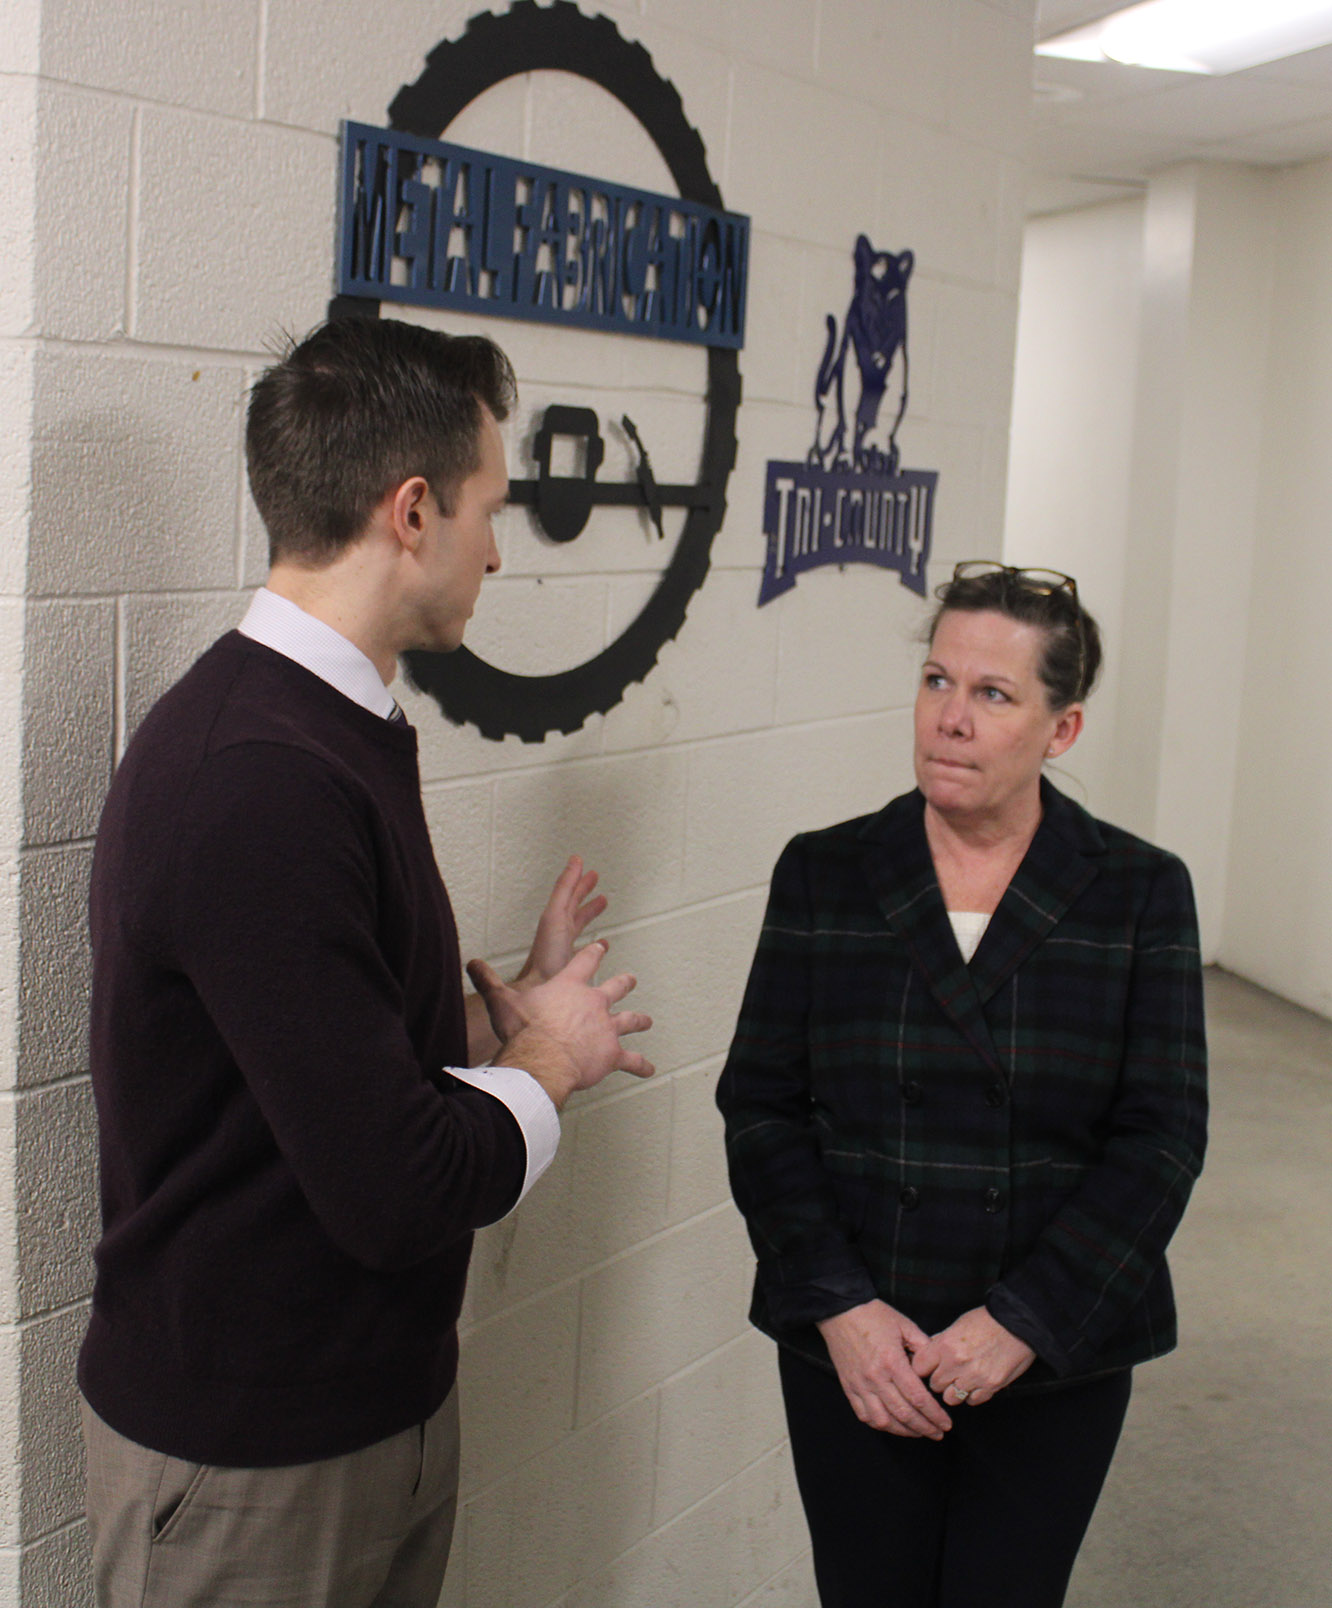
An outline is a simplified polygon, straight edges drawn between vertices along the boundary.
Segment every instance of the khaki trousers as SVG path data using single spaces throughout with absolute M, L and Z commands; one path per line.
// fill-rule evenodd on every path
M 437 1608 L 452 1536 L 458 1489 L 458 1394 L 457 1385 L 429 1421 L 355 1453 L 312 1463 L 278 1468 L 242 1469 L 194 1464 L 151 1451 L 120 1435 L 81 1402 L 88 1457 L 88 1513 L 98 1608 Z

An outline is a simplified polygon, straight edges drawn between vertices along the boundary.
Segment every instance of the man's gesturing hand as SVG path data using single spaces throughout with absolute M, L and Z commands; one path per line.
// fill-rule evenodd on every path
M 595 870 L 586 869 L 579 855 L 570 856 L 554 885 L 538 923 L 529 953 L 512 986 L 522 992 L 551 980 L 568 965 L 573 956 L 575 944 L 590 923 L 606 911 L 607 899 L 593 894 L 599 877 Z M 469 995 L 466 1004 L 469 1065 L 493 1064 L 502 1036 L 497 1038 L 484 999 Z
M 568 965 L 574 954 L 574 945 L 587 926 L 605 911 L 608 902 L 604 896 L 594 895 L 599 873 L 586 868 L 578 855 L 572 855 L 558 877 L 539 921 L 529 954 L 515 982 L 519 988 L 529 988 L 551 979 Z
M 858 1417 L 871 1427 L 905 1437 L 941 1439 L 952 1423 L 949 1417 L 912 1367 L 911 1352 L 928 1344 L 928 1336 L 908 1318 L 877 1298 L 818 1323 L 845 1393 Z
M 488 964 L 477 959 L 468 963 L 467 972 L 484 1002 L 502 1046 L 492 1064 L 520 1067 L 540 1082 L 558 1110 L 574 1090 L 592 1087 L 615 1069 L 643 1077 L 650 1076 L 655 1068 L 642 1054 L 624 1048 L 621 1036 L 647 1030 L 652 1024 L 650 1015 L 630 1011 L 613 1013 L 611 1009 L 635 987 L 636 980 L 626 973 L 596 985 L 594 976 L 608 946 L 598 939 L 579 951 L 565 967 L 546 982 L 522 989 L 506 984 Z

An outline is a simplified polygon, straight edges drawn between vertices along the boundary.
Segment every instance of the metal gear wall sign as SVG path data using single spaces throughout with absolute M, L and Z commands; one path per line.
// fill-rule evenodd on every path
M 583 15 L 572 0 L 517 0 L 506 13 L 473 16 L 461 37 L 435 47 L 420 78 L 400 90 L 389 107 L 389 129 L 344 124 L 338 289 L 329 313 L 378 315 L 381 301 L 457 307 L 501 317 L 519 317 L 595 329 L 705 346 L 707 378 L 699 472 L 692 484 L 658 484 L 640 430 L 627 415 L 617 422 L 637 454 L 634 480 L 599 481 L 604 452 L 600 421 L 594 409 L 556 403 L 546 409 L 534 442 L 536 478 L 510 480 L 510 501 L 530 507 L 547 540 L 576 541 L 594 506 L 639 509 L 663 538 L 663 508 L 685 509 L 683 529 L 647 602 L 615 641 L 572 670 L 524 676 L 487 663 L 468 649 L 407 655 L 409 677 L 456 723 L 472 722 L 487 738 L 541 742 L 550 731 L 572 732 L 621 701 L 629 684 L 644 679 L 683 624 L 689 603 L 706 576 L 735 456 L 748 256 L 748 219 L 724 211 L 699 134 L 688 122 L 677 89 L 657 73 L 645 48 L 622 37 L 610 18 Z M 678 198 L 444 144 L 440 136 L 477 97 L 512 76 L 541 71 L 573 73 L 615 96 L 641 124 L 669 169 Z M 580 474 L 559 474 L 553 466 L 553 442 L 562 436 L 582 443 Z
M 749 219 L 675 197 L 400 132 L 343 122 L 338 290 L 346 295 L 710 345 L 738 347 L 743 343 Z
M 805 462 L 768 463 L 763 525 L 768 551 L 758 599 L 760 607 L 793 587 L 799 575 L 816 567 L 862 562 L 897 571 L 903 584 L 924 597 L 938 471 L 901 469 L 897 437 L 908 400 L 907 289 L 914 265 L 914 253 L 877 251 L 863 234 L 854 245 L 854 291 L 839 334 L 837 319 L 827 316 L 827 341 L 815 384 L 816 432 Z M 879 422 L 884 402 L 894 389 L 897 401 L 885 436 Z M 848 385 L 859 383 L 854 417 L 848 413 Z

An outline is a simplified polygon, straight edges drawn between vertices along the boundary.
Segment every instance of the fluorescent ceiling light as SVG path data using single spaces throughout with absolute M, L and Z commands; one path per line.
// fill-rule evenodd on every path
M 1100 61 L 1186 72 L 1225 74 L 1332 43 L 1332 4 L 1325 0 L 1145 0 L 1097 21 L 1038 43 L 1037 54 L 1081 60 Z

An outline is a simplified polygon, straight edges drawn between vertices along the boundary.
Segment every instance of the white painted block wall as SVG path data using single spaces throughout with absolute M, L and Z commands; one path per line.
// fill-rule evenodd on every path
M 1115 719 L 1123 658 L 1129 650 L 1123 619 L 1125 536 L 1132 510 L 1132 453 L 1143 287 L 1143 203 L 1133 199 L 1030 220 L 1026 229 L 1019 313 L 1003 557 L 1013 564 L 1061 569 L 1077 578 L 1080 596 L 1099 623 L 1106 652 L 1103 671 L 1077 745 L 1050 770 L 1053 780 L 1099 816 L 1118 820 L 1123 813 Z
M 1106 682 L 1089 704 L 1087 751 L 1079 744 L 1059 767 L 1086 788 L 1091 809 L 1181 854 L 1193 873 L 1206 960 L 1218 958 L 1225 926 L 1252 571 L 1262 543 L 1260 493 L 1273 276 L 1275 173 L 1237 165 L 1196 164 L 1155 174 L 1141 203 L 1117 203 L 1036 221 L 1030 227 L 1016 384 L 1006 552 L 1018 561 L 1064 568 L 1085 582 L 1086 601 L 1107 628 Z
M 639 972 L 659 1077 L 599 1091 L 569 1112 L 557 1165 L 518 1214 L 481 1237 L 464 1323 L 465 1487 L 448 1608 L 808 1608 L 814 1597 L 767 1344 L 746 1328 L 749 1252 L 726 1188 L 712 1089 L 731 1031 L 773 859 L 788 834 L 876 806 L 909 780 L 909 717 L 921 607 L 889 574 L 819 571 L 766 610 L 756 610 L 765 461 L 804 453 L 825 314 L 846 308 L 855 234 L 917 254 L 911 293 L 912 403 L 901 438 L 908 464 L 940 469 L 936 565 L 999 551 L 1035 0 L 626 0 L 603 7 L 680 89 L 728 205 L 753 216 L 752 285 L 737 463 L 710 576 L 655 671 L 608 716 L 536 747 L 449 727 L 426 698 L 402 689 L 421 734 L 427 809 L 468 951 L 505 959 L 521 949 L 546 885 L 571 847 L 604 869 L 616 962 Z M 11 0 L 0 56 L 0 214 L 6 271 L 0 286 L 0 699 L 0 1005 L 4 1006 L 0 1160 L 0 1603 L 75 1608 L 89 1603 L 71 1363 L 84 1322 L 94 1224 L 92 1125 L 84 1042 L 87 969 L 83 906 L 92 835 L 115 755 L 154 698 L 241 610 L 263 571 L 263 541 L 244 489 L 241 436 L 245 391 L 275 339 L 319 320 L 330 292 L 338 120 L 377 121 L 435 43 L 462 31 L 469 5 L 289 0 Z M 483 593 L 474 644 L 515 670 L 533 642 L 574 662 L 617 631 L 643 597 L 654 543 L 591 528 L 573 556 L 551 551 L 514 512 L 501 533 L 505 570 Z M 525 408 L 507 434 L 517 468 L 530 413 L 555 396 L 635 416 L 660 474 L 693 475 L 701 369 L 697 354 L 602 338 L 579 345 L 527 325 L 492 326 L 516 358 Z M 464 113 L 450 137 L 666 187 L 633 123 L 589 87 L 548 76 L 510 82 Z
M 1274 176 L 1275 252 L 1270 356 L 1263 395 L 1259 494 L 1229 863 L 1229 894 L 1221 953 L 1223 963 L 1309 1009 L 1332 1017 L 1332 760 L 1327 737 L 1332 726 L 1320 690 L 1332 672 L 1332 462 L 1327 445 L 1332 423 L 1332 161 L 1322 160 Z

